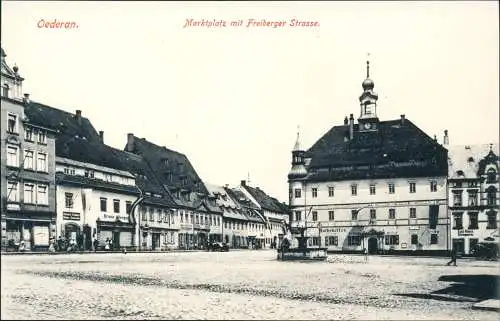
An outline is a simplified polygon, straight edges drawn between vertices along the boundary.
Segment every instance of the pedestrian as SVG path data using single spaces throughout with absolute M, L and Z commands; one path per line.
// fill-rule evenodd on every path
M 63 240 L 61 235 L 58 236 L 57 245 L 57 249 L 58 251 L 62 251 L 63 247 Z
M 368 260 L 368 252 L 367 248 L 364 248 L 364 261 L 367 262 Z
M 110 250 L 110 239 L 108 238 L 106 238 L 105 245 L 105 250 L 108 251 Z
M 454 265 L 455 266 L 457 266 L 457 254 L 455 249 L 453 248 L 451 251 L 451 259 L 447 264 L 448 267 L 452 262 Z
M 51 237 L 49 242 L 49 246 L 48 251 L 50 253 L 54 253 L 55 251 L 55 239 L 52 237 Z
M 24 240 L 21 240 L 19 244 L 18 250 L 21 252 L 24 252 L 25 250 L 25 244 Z
M 94 252 L 96 252 L 98 248 L 98 241 L 96 237 L 94 237 L 93 244 L 94 248 Z

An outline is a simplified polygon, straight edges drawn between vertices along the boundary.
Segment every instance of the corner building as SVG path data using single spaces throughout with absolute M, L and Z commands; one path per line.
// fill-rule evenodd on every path
M 355 253 L 367 249 L 371 253 L 426 253 L 441 254 L 450 249 L 448 216 L 447 211 L 447 150 L 434 139 L 430 137 L 403 115 L 400 119 L 383 121 L 377 117 L 378 95 L 374 91 L 374 83 L 369 77 L 369 62 L 367 62 L 367 78 L 362 82 L 363 92 L 359 98 L 360 114 L 356 124 L 352 114 L 344 119 L 343 125 L 334 126 L 306 151 L 301 146 L 299 133 L 292 154 L 292 167 L 288 176 L 292 234 L 298 233 L 297 226 L 305 226 L 309 245 L 327 247 L 329 252 Z

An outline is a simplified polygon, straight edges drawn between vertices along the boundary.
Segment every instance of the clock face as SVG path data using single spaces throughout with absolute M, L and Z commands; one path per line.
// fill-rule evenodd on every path
M 365 123 L 364 126 L 365 129 L 370 129 L 371 128 L 371 124 L 369 123 Z

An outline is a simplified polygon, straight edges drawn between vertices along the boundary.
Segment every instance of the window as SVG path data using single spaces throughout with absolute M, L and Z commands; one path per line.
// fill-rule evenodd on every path
M 391 183 L 388 184 L 389 194 L 394 194 L 395 192 L 395 184 Z
M 46 185 L 38 185 L 37 190 L 37 203 L 41 205 L 48 205 L 48 201 L 47 190 L 48 186 Z
M 141 217 L 142 221 L 147 221 L 147 212 L 145 208 L 141 208 Z
M 353 222 L 355 220 L 357 220 L 358 216 L 358 211 L 356 210 L 352 210 L 351 213 L 352 218 Z
M 460 188 L 462 187 L 462 182 L 454 182 L 453 187 Z M 457 173 L 458 175 L 458 172 L 462 172 L 462 176 L 463 174 L 463 172 L 462 171 L 458 171 Z
M 469 224 L 468 229 L 478 229 L 478 213 L 469 213 Z
M 325 246 L 338 246 L 338 236 L 325 236 Z
M 417 217 L 416 212 L 416 208 L 410 208 L 410 218 L 415 218 Z
M 471 181 L 468 183 L 468 187 L 477 187 L 477 182 L 473 181 Z
M 437 192 L 437 182 L 433 180 L 433 181 L 430 182 L 430 191 L 433 192 Z
M 35 203 L 34 194 L 34 185 L 29 183 L 25 183 L 24 186 L 24 203 L 29 204 L 33 204 Z
M 291 188 L 289 188 L 289 198 L 290 200 L 293 196 L 293 189 Z
M 33 139 L 33 131 L 32 127 L 28 126 L 25 129 L 25 140 L 27 141 L 31 141 L 32 143 Z
M 104 179 L 107 183 L 108 182 L 112 181 L 112 175 L 110 174 L 105 173 L 104 175 Z
M 478 205 L 478 196 L 477 191 L 469 191 L 468 194 L 468 205 L 472 207 Z
M 437 225 L 438 221 L 439 210 L 439 206 L 437 205 L 430 205 L 429 208 L 429 228 L 431 229 L 435 229 Z
M 329 197 L 333 197 L 334 195 L 334 187 L 328 187 L 328 189 Z
M 90 178 L 94 178 L 94 174 L 95 174 L 93 170 L 86 169 L 84 173 L 84 176 Z
M 314 246 L 320 246 L 320 237 L 311 237 L 311 239 L 309 239 L 309 245 Z
M 430 241 L 431 246 L 433 244 L 438 244 L 438 234 L 434 233 L 432 235 L 431 233 Z
M 317 188 L 312 188 L 312 197 L 315 198 L 317 197 L 317 192 L 318 192 Z
M 411 182 L 410 181 L 409 186 L 410 193 L 415 193 L 416 191 L 416 184 L 415 182 Z
M 29 150 L 25 150 L 24 161 L 24 168 L 26 169 L 33 170 L 34 168 L 34 152 Z
M 190 214 L 190 223 L 193 224 L 194 224 L 194 219 L 193 214 Z M 234 222 L 233 224 L 233 230 L 234 228 Z
M 329 221 L 333 221 L 334 219 L 334 211 L 328 211 L 329 219 Z
M 301 221 L 301 211 L 296 211 L 295 213 L 296 221 Z
M 348 246 L 357 246 L 361 245 L 361 237 L 358 235 L 351 235 L 349 236 L 348 237 Z
M 18 147 L 14 146 L 7 146 L 7 166 L 19 167 Z
M 411 244 L 414 245 L 418 245 L 418 235 L 414 234 L 412 235 L 411 236 Z
M 295 189 L 295 198 L 301 198 L 301 189 Z
M 396 217 L 396 212 L 394 208 L 390 208 L 389 211 L 389 219 L 395 219 Z
M 491 206 L 492 205 L 496 205 L 496 195 L 497 191 L 495 187 L 491 186 L 491 187 L 487 189 L 487 205 Z
M 317 221 L 318 219 L 318 215 L 317 211 L 313 211 L 312 214 L 312 221 Z
M 376 193 L 376 188 L 374 184 L 371 184 L 369 188 L 370 192 L 370 195 L 375 195 Z
M 496 181 L 496 171 L 492 168 L 490 168 L 487 172 L 487 183 L 491 183 Z
M 38 133 L 38 143 L 42 144 L 46 144 L 46 132 L 42 130 L 39 130 Z
M 6 85 L 2 86 L 2 95 L 3 97 L 7 97 L 8 99 L 9 95 L 9 88 L 8 84 L 4 84 Z
M 73 200 L 73 193 L 65 193 L 65 208 L 72 209 L 74 205 Z
M 8 192 L 7 190 L 8 196 L 8 202 L 19 202 L 19 195 L 18 186 L 18 182 L 10 181 L 9 181 L 7 185 L 8 185 Z
M 376 210 L 374 209 L 370 209 L 370 220 L 376 220 Z
M 462 213 L 453 213 L 453 229 L 463 229 L 463 226 Z
M 107 210 L 107 199 L 105 198 L 100 198 L 100 208 L 101 212 L 106 212 Z
M 44 153 L 38 153 L 37 156 L 37 169 L 38 171 L 47 172 L 47 155 Z M 73 172 L 74 174 L 74 169 Z
M 453 206 L 462 206 L 462 191 L 453 191 Z
M 157 220 L 158 222 L 162 222 L 163 220 L 163 216 L 164 212 L 163 214 L 162 210 L 159 210 Z
M 399 245 L 399 235 L 386 235 L 385 238 L 385 245 Z
M 149 221 L 154 222 L 154 219 L 155 215 L 154 210 L 153 208 L 149 208 Z
M 357 195 L 357 185 L 353 184 L 352 186 L 351 184 L 351 193 L 353 196 Z
M 487 229 L 497 229 L 497 212 L 491 211 L 488 213 L 487 214 L 488 219 L 487 224 Z
M 113 202 L 113 209 L 114 213 L 120 213 L 120 200 L 116 199 L 114 199 Z
M 126 201 L 126 213 L 129 214 L 131 213 L 132 206 L 132 202 L 130 201 Z
M 17 133 L 17 115 L 11 114 L 9 112 L 8 117 L 8 126 L 7 131 L 10 133 Z

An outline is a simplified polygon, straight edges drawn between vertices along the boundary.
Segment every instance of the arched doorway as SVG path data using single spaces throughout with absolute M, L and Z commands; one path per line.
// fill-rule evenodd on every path
M 376 237 L 370 237 L 368 240 L 368 251 L 370 254 L 374 254 L 377 253 L 378 249 L 378 241 Z

